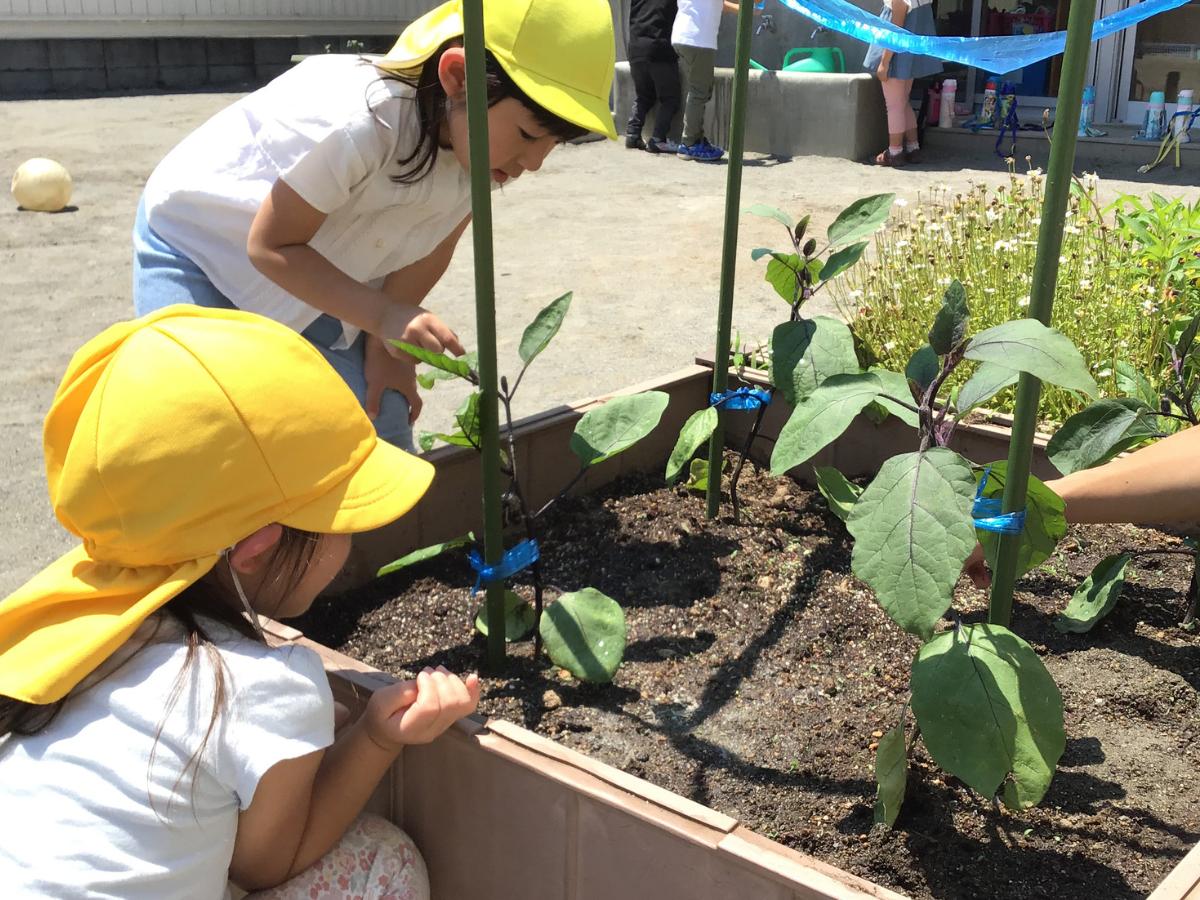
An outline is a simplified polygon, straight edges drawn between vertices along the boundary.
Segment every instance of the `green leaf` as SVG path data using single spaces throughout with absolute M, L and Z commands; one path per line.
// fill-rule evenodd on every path
M 1175 347 L 1176 353 L 1180 359 L 1186 358 L 1191 351 L 1200 326 L 1200 314 L 1198 314 L 1190 320 L 1181 333 Z
M 869 238 L 875 232 L 886 222 L 896 195 L 887 193 L 860 198 L 842 211 L 828 229 L 828 238 L 831 246 L 841 246 Z
M 905 376 L 908 381 L 916 384 L 922 395 L 938 376 L 941 370 L 941 361 L 938 355 L 930 345 L 923 345 L 911 357 L 905 368 Z
M 1047 443 L 1047 456 L 1056 469 L 1065 475 L 1106 462 L 1122 452 L 1156 434 L 1154 414 L 1140 399 L 1124 397 L 1097 401 L 1067 419 Z
M 827 502 L 831 511 L 844 522 L 847 518 L 862 492 L 862 488 L 849 481 L 840 471 L 832 467 L 813 467 L 818 489 Z
M 423 451 L 427 452 L 433 448 L 434 442 L 439 440 L 450 445 L 465 447 L 477 447 L 462 431 L 451 434 L 436 432 L 423 432 L 419 439 L 419 445 Z
M 1032 648 L 1008 629 L 995 625 L 979 624 L 945 632 L 924 645 L 913 662 L 911 683 L 911 705 L 930 755 L 943 768 L 989 799 L 1004 785 L 1004 802 L 1012 808 L 1023 809 L 1038 803 L 1046 792 L 1065 745 L 1062 700 L 1057 686 Z
M 377 572 L 377 577 L 382 577 L 398 570 L 409 567 L 433 558 L 448 550 L 460 547 L 474 542 L 475 538 L 473 532 L 468 532 L 466 535 L 443 542 L 415 550 L 404 556 L 380 568 Z
M 877 796 L 874 808 L 874 822 L 891 828 L 895 822 L 904 799 L 906 787 L 908 763 L 904 731 L 901 725 L 887 732 L 879 742 L 876 752 L 875 765 L 875 777 L 877 785 Z
M 538 313 L 533 321 L 524 331 L 519 347 L 519 356 L 526 365 L 543 351 L 559 330 L 572 301 L 573 294 L 568 292 L 553 301 Z
M 1154 408 L 1158 406 L 1159 396 L 1147 378 L 1131 364 L 1124 360 L 1120 360 L 1115 363 L 1116 381 L 1118 388 L 1123 394 L 1141 400 L 1150 407 Z
M 834 252 L 828 258 L 819 276 L 822 282 L 828 281 L 847 270 L 857 263 L 867 248 L 868 242 L 864 241 L 852 244 Z
M 1096 394 L 1097 388 L 1080 353 L 1066 336 L 1034 319 L 1019 319 L 1003 323 L 983 331 L 968 342 L 965 354 L 966 358 L 982 362 L 989 362 L 1028 373 L 1046 382 L 1092 396 Z
M 787 403 L 795 405 L 813 392 L 819 384 L 833 375 L 858 373 L 860 369 L 854 349 L 853 336 L 845 323 L 831 317 L 819 316 L 813 319 L 803 319 L 778 325 L 772 334 L 771 382 L 780 392 Z
M 689 466 L 689 477 L 685 483 L 685 487 L 691 490 L 702 492 L 707 492 L 708 484 L 708 463 L 707 459 L 700 457 L 692 460 Z
M 1016 577 L 1019 578 L 1048 559 L 1067 531 L 1063 500 L 1040 480 L 1030 474 L 1028 478 L 1025 506 L 1026 514 L 1017 555 Z M 1007 474 L 1007 460 L 990 463 L 990 472 L 983 496 L 989 498 L 1002 496 Z M 993 532 L 978 530 L 977 534 L 989 566 L 995 567 L 1001 536 Z M 978 474 L 982 479 L 983 469 Z
M 937 355 L 943 356 L 949 353 L 963 341 L 970 315 L 965 290 L 961 283 L 956 278 L 948 287 L 943 296 L 943 303 L 937 314 L 928 336 L 929 344 Z
M 396 340 L 389 340 L 393 346 L 418 360 L 455 376 L 469 380 L 471 375 L 471 367 L 466 357 L 460 358 L 451 357 L 445 354 L 429 351 L 419 346 Z
M 780 432 L 771 456 L 771 472 L 775 475 L 782 475 L 809 459 L 843 433 L 853 419 L 864 407 L 878 396 L 882 386 L 878 378 L 868 372 L 833 376 L 825 380 L 804 400 L 797 404 L 791 416 Z
M 959 390 L 955 402 L 956 410 L 960 416 L 980 406 L 1001 391 L 1017 382 L 1019 373 L 1007 367 L 993 363 L 981 363 Z
M 763 204 L 755 204 L 741 210 L 744 213 L 774 219 L 789 228 L 789 231 L 794 228 L 794 224 L 791 218 L 784 212 L 774 207 Z
M 719 421 L 718 410 L 713 407 L 707 407 L 692 414 L 684 424 L 666 466 L 665 478 L 668 484 L 677 480 L 682 474 L 685 467 L 692 457 L 711 436 Z
M 868 370 L 882 382 L 883 392 L 877 401 L 889 414 L 894 415 L 914 429 L 919 428 L 919 416 L 917 412 L 895 401 L 902 401 L 910 404 L 914 403 L 907 379 L 904 375 L 884 369 L 873 368 Z
M 958 454 L 942 448 L 900 455 L 888 459 L 854 506 L 846 525 L 853 538 L 852 571 L 872 587 L 882 608 L 905 631 L 927 638 L 950 603 L 951 593 L 965 561 L 976 545 L 971 513 L 975 484 L 969 463 Z
M 752 261 L 757 261 L 764 256 L 769 255 L 774 257 L 778 255 L 775 251 L 769 248 L 756 248 L 751 251 L 751 257 Z
M 581 460 L 585 467 L 604 461 L 627 449 L 652 432 L 659 422 L 669 400 L 668 394 L 660 391 L 649 391 L 633 395 L 619 396 L 584 414 L 576 426 L 570 441 L 570 448 Z
M 418 384 L 426 390 L 431 390 L 438 381 L 447 380 L 457 377 L 455 374 L 443 370 L 435 369 L 434 370 L 420 373 L 416 376 Z
M 481 392 L 473 392 L 465 398 L 455 414 L 455 420 L 459 427 L 461 434 L 466 440 L 466 445 L 479 447 L 480 441 L 480 429 L 479 406 L 481 398 Z
M 428 452 L 432 450 L 436 440 L 445 437 L 437 433 L 429 432 L 421 432 L 417 442 L 422 452 Z
M 565 594 L 544 609 L 539 627 L 548 654 L 555 664 L 570 671 L 575 677 L 585 681 L 610 682 L 622 660 L 626 644 L 626 618 L 619 604 L 596 589 L 588 587 L 576 592 Z
M 1123 590 L 1125 570 L 1131 558 L 1129 553 L 1108 555 L 1098 564 L 1075 592 L 1064 611 L 1055 618 L 1054 625 L 1061 633 L 1083 633 L 1088 631 L 1113 609 Z
M 764 278 L 787 303 L 792 303 L 798 298 L 797 287 L 798 272 L 804 265 L 797 254 L 772 254 L 772 258 L 768 264 Z
M 532 605 L 511 590 L 505 590 L 504 595 L 504 613 L 505 641 L 511 643 L 519 640 L 531 631 L 535 623 L 535 611 Z M 478 607 L 473 626 L 485 638 L 489 633 L 487 604 L 486 600 Z

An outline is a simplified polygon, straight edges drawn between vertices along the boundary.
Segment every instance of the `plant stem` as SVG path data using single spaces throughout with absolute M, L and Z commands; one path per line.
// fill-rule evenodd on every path
M 518 479 L 514 432 L 511 408 L 512 397 L 515 392 L 516 386 L 510 392 L 506 379 L 501 377 L 502 399 L 505 411 L 506 429 L 510 467 L 510 490 L 517 501 L 528 540 L 536 540 L 535 518 L 531 515 Z M 534 591 L 535 624 L 534 629 L 534 660 L 540 656 L 542 648 L 542 639 L 539 626 L 543 609 L 543 584 L 540 560 L 534 562 L 530 568 Z M 489 634 L 492 629 L 489 608 Z
M 502 509 L 497 391 L 497 362 L 489 148 L 484 40 L 483 0 L 463 0 L 464 43 L 466 62 L 468 132 L 472 205 L 472 221 L 480 398 L 479 406 L 484 528 L 484 559 L 489 566 L 498 563 L 503 553 Z M 489 623 L 500 623 L 490 628 L 487 640 L 487 664 L 495 671 L 503 666 L 506 654 L 504 622 L 504 584 L 488 585 L 486 599 Z
M 540 517 L 550 509 L 553 505 L 566 496 L 569 492 L 586 474 L 588 470 L 587 467 L 582 467 L 580 470 L 564 488 L 554 497 L 545 503 L 538 511 L 532 515 L 535 520 Z
M 738 16 L 730 129 L 729 159 L 725 203 L 725 215 L 717 331 L 712 388 L 713 393 L 722 393 L 728 385 L 729 352 L 740 204 L 752 18 L 753 14 L 752 3 L 740 4 Z M 709 475 L 706 510 L 708 519 L 715 518 L 719 510 L 721 490 L 720 467 L 724 445 L 724 429 L 718 409 L 718 423 L 709 441 L 708 453 Z
M 1190 627 L 1196 622 L 1198 613 L 1200 609 L 1200 556 L 1197 556 L 1193 566 L 1192 575 L 1187 593 L 1188 605 L 1184 618 L 1180 624 L 1184 627 Z
M 1074 160 L 1084 80 L 1095 8 L 1094 0 L 1071 0 L 1064 57 L 1062 67 L 1055 128 L 1048 169 L 1031 291 L 1029 316 L 1050 325 L 1057 279 L 1059 258 Z M 1002 511 L 1008 513 L 1024 508 L 1040 395 L 1041 381 L 1026 373 L 1019 376 Z M 989 604 L 989 623 L 1006 626 L 1010 623 L 1018 552 L 1022 535 L 1003 534 L 1000 539 Z
M 742 469 L 755 439 L 759 431 L 766 412 L 766 405 L 760 405 L 756 414 L 754 423 L 748 433 L 730 480 L 730 495 L 733 512 L 733 520 L 735 525 L 740 523 L 740 507 L 737 492 L 737 487 Z M 712 468 L 709 472 L 710 484 L 712 476 Z M 774 389 L 772 388 L 770 392 L 773 398 Z

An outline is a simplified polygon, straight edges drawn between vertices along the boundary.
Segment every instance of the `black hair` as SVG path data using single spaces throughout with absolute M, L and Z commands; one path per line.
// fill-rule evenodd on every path
M 420 68 L 407 72 L 382 74 L 381 79 L 399 81 L 413 88 L 418 109 L 419 130 L 417 140 L 410 154 L 399 159 L 402 171 L 390 178 L 394 183 L 411 184 L 423 178 L 434 166 L 440 148 L 439 135 L 447 113 L 447 97 L 438 73 L 439 60 L 446 49 L 461 45 L 461 37 L 446 41 Z M 523 92 L 490 52 L 485 50 L 487 97 L 488 108 L 506 98 L 518 99 L 534 116 L 536 121 L 561 143 L 587 135 L 587 129 L 567 121 L 541 107 Z

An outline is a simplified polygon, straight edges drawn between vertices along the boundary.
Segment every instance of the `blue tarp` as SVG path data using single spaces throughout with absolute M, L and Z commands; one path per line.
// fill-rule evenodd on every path
M 1027 35 L 970 37 L 934 37 L 918 35 L 881 20 L 878 14 L 863 10 L 847 0 L 778 0 L 781 4 L 823 26 L 867 43 L 879 44 L 893 51 L 927 55 L 980 68 L 989 73 L 1006 73 L 1064 52 L 1066 31 Z M 1094 41 L 1115 33 L 1159 13 L 1185 5 L 1190 0 L 1146 0 L 1095 22 L 1091 36 Z

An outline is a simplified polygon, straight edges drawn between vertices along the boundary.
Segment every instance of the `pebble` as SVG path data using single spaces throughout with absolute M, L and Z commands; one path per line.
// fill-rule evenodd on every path
M 562 706 L 562 698 L 552 689 L 547 689 L 542 696 L 542 705 L 547 710 L 553 710 Z

